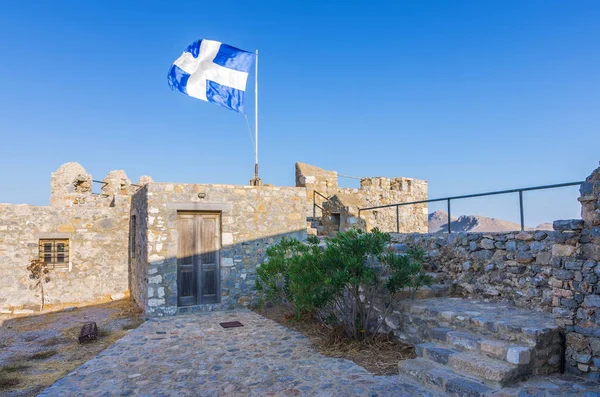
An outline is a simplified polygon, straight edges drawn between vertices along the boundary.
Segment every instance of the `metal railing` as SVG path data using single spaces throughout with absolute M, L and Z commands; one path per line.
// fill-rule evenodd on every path
M 452 233 L 451 228 L 451 200 L 455 200 L 505 194 L 514 193 L 518 193 L 519 197 L 520 219 L 521 231 L 525 231 L 523 200 L 523 192 L 530 191 L 541 190 L 580 185 L 585 181 L 581 181 L 577 182 L 573 182 L 557 184 L 505 190 L 449 197 L 410 202 L 384 205 L 372 207 L 359 208 L 358 213 L 358 217 L 360 218 L 361 212 L 383 208 L 396 207 L 396 232 L 399 233 L 400 229 L 400 222 L 399 207 L 409 205 L 446 201 L 447 203 L 448 229 L 448 233 Z
M 315 190 L 313 190 L 313 218 L 316 218 L 316 208 L 319 208 L 323 213 L 323 207 L 322 207 L 316 203 L 316 197 L 317 195 L 323 198 L 325 202 L 326 201 L 327 201 L 332 197 L 327 197 L 319 192 Z
M 101 184 L 100 188 L 101 190 L 101 192 L 100 193 L 96 193 L 92 192 L 92 195 L 99 196 L 108 196 L 104 194 L 103 195 L 102 191 L 108 184 L 108 182 L 104 181 L 96 180 L 92 180 L 92 183 Z M 143 186 L 138 184 L 134 184 L 132 183 L 130 185 L 138 188 L 137 189 L 136 191 L 142 188 Z

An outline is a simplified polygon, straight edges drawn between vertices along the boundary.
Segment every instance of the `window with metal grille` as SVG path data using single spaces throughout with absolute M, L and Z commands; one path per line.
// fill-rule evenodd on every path
M 136 216 L 132 214 L 130 221 L 130 258 L 133 259 L 135 258 L 136 242 Z
M 39 257 L 47 263 L 50 268 L 58 269 L 59 268 L 69 268 L 69 240 L 63 239 L 44 239 L 39 241 Z

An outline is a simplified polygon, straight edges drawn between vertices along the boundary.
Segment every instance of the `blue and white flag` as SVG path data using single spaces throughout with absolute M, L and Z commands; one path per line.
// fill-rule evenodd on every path
M 170 87 L 190 96 L 206 101 L 215 103 L 237 112 L 244 113 L 244 93 L 249 72 L 256 55 L 213 40 L 198 40 L 187 47 L 183 53 L 173 64 L 168 75 L 168 79 Z

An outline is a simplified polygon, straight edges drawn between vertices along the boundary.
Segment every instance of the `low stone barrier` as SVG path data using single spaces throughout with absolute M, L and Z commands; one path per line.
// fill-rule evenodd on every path
M 501 233 L 393 234 L 392 238 L 399 252 L 410 246 L 423 248 L 427 252 L 429 270 L 437 274 L 438 280 L 452 283 L 454 293 L 460 296 L 507 302 L 520 307 L 553 313 L 557 325 L 564 330 L 566 337 L 566 358 L 565 369 L 569 372 L 585 375 L 596 380 L 600 379 L 600 167 L 589 176 L 581 187 L 582 220 L 554 221 L 554 231 L 534 231 Z

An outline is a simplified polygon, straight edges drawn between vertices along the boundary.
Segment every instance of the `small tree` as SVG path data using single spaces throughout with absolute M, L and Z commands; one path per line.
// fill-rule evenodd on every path
M 375 230 L 368 233 L 357 230 L 342 232 L 327 240 L 325 247 L 319 247 L 317 238 L 309 238 L 307 245 L 296 240 L 285 239 L 266 250 L 269 260 L 257 270 L 257 288 L 267 300 L 279 300 L 289 305 L 297 318 L 303 316 L 316 314 L 323 320 L 332 322 L 343 327 L 349 337 L 362 341 L 369 333 L 376 335 L 390 311 L 399 291 L 410 290 L 412 297 L 421 286 L 430 284 L 432 280 L 422 269 L 424 252 L 420 250 L 409 250 L 405 255 L 386 251 L 391 235 Z M 383 314 L 380 307 L 376 308 L 376 304 L 383 304 Z
M 42 311 L 44 306 L 44 283 L 48 283 L 50 281 L 48 265 L 46 262 L 40 259 L 33 259 L 27 269 L 30 273 L 29 278 L 35 281 L 33 287 L 34 289 L 39 287 L 41 291 L 41 296 L 40 311 Z

